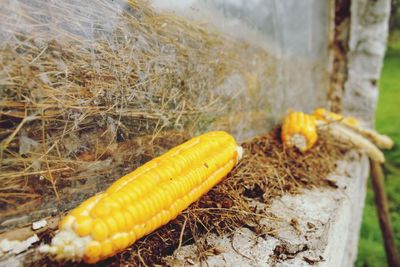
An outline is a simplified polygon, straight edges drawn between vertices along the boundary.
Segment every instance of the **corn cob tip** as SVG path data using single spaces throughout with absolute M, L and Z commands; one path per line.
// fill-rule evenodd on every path
M 383 149 L 389 149 L 393 148 L 394 144 L 394 142 L 389 136 L 385 135 L 383 135 L 379 134 L 377 145 Z
M 77 260 L 83 258 L 87 245 L 93 241 L 91 236 L 80 237 L 71 229 L 65 229 L 58 231 L 51 241 L 51 245 L 42 245 L 37 249 L 41 253 L 46 253 L 56 255 L 56 259 L 61 254 L 63 259 L 73 260 Z
M 303 152 L 307 150 L 307 142 L 306 137 L 301 134 L 293 134 L 290 138 L 290 144 L 298 149 Z

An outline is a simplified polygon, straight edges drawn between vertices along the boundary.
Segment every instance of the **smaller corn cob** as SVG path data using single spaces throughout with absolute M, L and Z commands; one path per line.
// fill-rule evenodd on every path
M 359 120 L 353 117 L 345 117 L 339 114 L 327 111 L 322 108 L 318 108 L 313 113 L 313 115 L 308 115 L 301 112 L 292 112 L 284 118 L 281 135 L 282 140 L 285 146 L 290 147 L 294 146 L 303 152 L 311 148 L 317 139 L 317 129 L 324 128 L 328 130 L 332 135 L 340 139 L 349 141 L 361 150 L 365 151 L 370 158 L 381 163 L 385 161 L 384 155 L 378 148 L 388 149 L 393 146 L 393 142 L 388 136 L 379 134 L 376 131 L 363 128 Z
M 282 125 L 281 136 L 283 142 L 286 147 L 294 147 L 298 148 L 301 152 L 305 152 L 313 146 L 317 140 L 317 132 L 316 121 L 314 117 L 310 115 L 300 112 L 291 112 L 285 117 Z
M 357 133 L 367 138 L 372 142 L 378 147 L 382 149 L 390 149 L 394 146 L 394 142 L 389 136 L 381 134 L 373 130 L 360 127 L 356 127 L 346 126 L 351 129 Z
M 327 111 L 322 108 L 318 108 L 313 113 L 315 117 L 319 120 L 326 122 L 338 122 L 348 127 L 359 134 L 367 138 L 371 141 L 377 146 L 382 149 L 388 149 L 392 148 L 394 144 L 393 140 L 389 137 L 385 135 L 379 134 L 378 132 L 363 127 L 361 122 L 356 119 L 357 118 L 351 117 L 347 117 L 331 112 Z
M 344 125 L 335 123 L 337 124 L 326 124 L 319 127 L 326 128 L 330 134 L 338 138 L 339 139 L 349 141 L 359 149 L 363 151 L 367 154 L 369 158 L 378 162 L 383 163 L 385 160 L 384 154 L 380 151 L 378 147 L 376 147 L 373 143 L 363 136 L 355 132 L 349 128 Z
M 111 256 L 131 245 L 137 240 L 170 221 L 214 186 L 230 171 L 241 157 L 242 150 L 236 143 L 233 137 L 225 132 L 210 132 L 194 138 L 185 143 L 174 148 L 163 155 L 154 159 L 113 183 L 107 190 L 90 198 L 69 213 L 60 223 L 58 232 L 52 240 L 51 245 L 41 246 L 40 251 L 54 254 L 58 258 L 63 258 L 73 260 L 83 260 L 88 263 L 94 263 Z

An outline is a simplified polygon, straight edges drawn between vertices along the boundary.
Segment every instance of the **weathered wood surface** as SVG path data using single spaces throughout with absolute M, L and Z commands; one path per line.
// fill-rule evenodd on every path
M 265 209 L 266 218 L 260 219 L 259 224 L 265 226 L 267 233 L 255 233 L 247 227 L 240 228 L 233 234 L 219 236 L 212 234 L 207 237 L 208 249 L 198 248 L 195 244 L 181 247 L 167 261 L 173 266 L 311 266 L 315 265 L 328 267 L 333 266 L 353 266 L 356 258 L 359 233 L 366 191 L 366 183 L 369 171 L 368 160 L 366 156 L 360 156 L 356 153 L 350 153 L 345 160 L 338 162 L 337 171 L 329 177 L 339 188 L 317 188 L 305 191 L 299 195 L 287 195 L 274 201 L 270 208 L 260 203 L 254 203 L 259 209 Z M 198 261 L 201 256 L 202 261 Z

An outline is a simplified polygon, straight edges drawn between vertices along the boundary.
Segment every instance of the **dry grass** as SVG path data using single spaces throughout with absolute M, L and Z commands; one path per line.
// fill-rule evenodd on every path
M 143 151 L 151 151 L 150 158 L 179 143 L 182 139 L 174 139 L 174 134 L 177 130 L 187 137 L 212 128 L 223 129 L 240 136 L 240 131 L 265 129 L 266 114 L 258 112 L 267 108 L 266 87 L 271 61 L 263 49 L 229 37 L 171 14 L 157 13 L 144 1 L 134 0 L 118 4 L 103 0 L 93 2 L 77 1 L 30 1 L 18 0 L 3 5 L 0 14 L 0 150 L 0 212 L 2 220 L 31 211 L 54 207 L 63 211 L 86 196 L 100 190 L 123 173 L 141 164 Z M 117 150 L 125 141 L 142 144 L 134 150 Z M 153 147 L 154 141 L 161 136 L 168 140 L 161 148 Z

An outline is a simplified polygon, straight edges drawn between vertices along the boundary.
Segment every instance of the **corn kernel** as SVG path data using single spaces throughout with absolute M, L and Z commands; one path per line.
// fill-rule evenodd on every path
M 105 240 L 101 242 L 101 256 L 102 258 L 106 258 L 113 255 L 114 254 L 114 250 L 112 241 L 109 239 L 105 239 Z
M 89 216 L 77 216 L 75 220 L 75 226 L 74 228 L 76 232 L 79 236 L 84 236 L 89 235 L 92 229 L 93 221 L 93 219 Z
M 119 232 L 119 229 L 118 224 L 116 220 L 113 216 L 110 216 L 104 219 L 104 220 L 109 233 L 110 233 L 110 235 L 114 234 Z
M 113 246 L 116 250 L 121 250 L 125 248 L 129 243 L 129 234 L 125 233 L 121 233 L 119 234 L 113 235 L 111 239 Z
M 108 230 L 107 226 L 104 222 L 104 221 L 100 219 L 96 219 L 93 223 L 93 228 L 91 234 L 94 240 L 98 241 L 102 241 L 107 238 L 108 234 Z
M 86 246 L 85 251 L 85 256 L 89 257 L 90 258 L 98 258 L 100 256 L 101 252 L 101 247 L 100 243 L 96 241 L 92 241 Z

